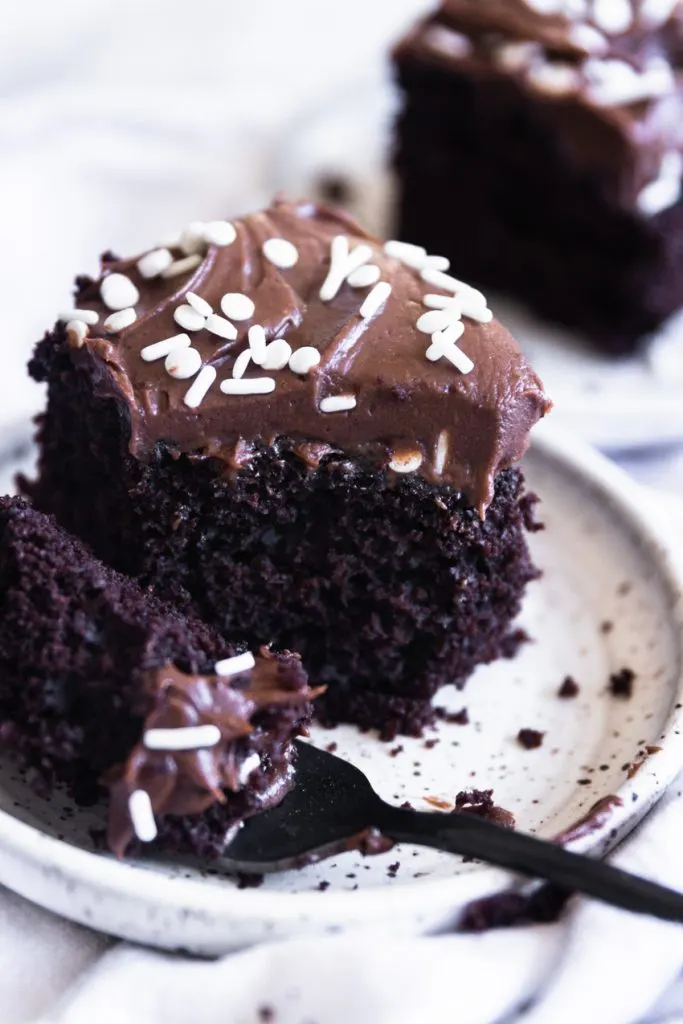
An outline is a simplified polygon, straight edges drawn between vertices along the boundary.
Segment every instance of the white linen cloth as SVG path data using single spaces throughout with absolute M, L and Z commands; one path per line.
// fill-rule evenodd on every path
M 135 251 L 191 219 L 242 209 L 267 199 L 274 186 L 271 170 L 298 118 L 379 67 L 388 43 L 428 0 L 348 0 L 333 5 L 315 0 L 145 0 L 25 0 L 3 7 L 0 31 L 0 326 L 3 358 L 0 368 L 0 426 L 10 429 L 42 405 L 41 391 L 27 380 L 24 365 L 32 343 L 68 302 L 73 274 L 95 270 L 99 250 Z M 9 893 L 0 890 L 0 1021 L 4 1024 L 35 1021 L 53 1024 L 177 1024 L 257 1024 L 273 1011 L 276 1024 L 393 1024 L 512 1021 L 532 1002 L 525 1020 L 540 1024 L 683 1021 L 683 983 L 673 984 L 683 969 L 683 929 L 624 914 L 587 901 L 575 900 L 559 924 L 470 936 L 452 935 L 394 942 L 358 935 L 270 944 L 211 963 L 173 957 L 120 944 L 60 920 Z M 683 890 L 683 800 L 680 781 L 616 858 L 617 863 Z M 628 466 L 645 480 L 683 493 L 683 458 L 662 452 L 661 461 L 634 459 Z M 678 544 L 683 507 L 663 498 L 653 504 Z

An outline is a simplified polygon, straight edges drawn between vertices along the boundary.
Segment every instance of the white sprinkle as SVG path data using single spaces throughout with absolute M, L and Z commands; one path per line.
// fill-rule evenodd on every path
M 241 786 L 244 786 L 253 772 L 262 765 L 260 756 L 257 752 L 253 752 L 244 759 L 239 768 L 238 773 L 238 781 Z
M 160 275 L 173 264 L 173 256 L 167 248 L 161 248 L 152 251 L 140 258 L 137 263 L 137 268 L 141 276 L 146 279 L 151 279 Z
M 427 268 L 420 273 L 424 282 L 435 287 L 441 288 L 452 293 L 457 293 L 458 300 L 463 301 L 466 294 L 471 303 L 476 303 L 485 308 L 487 304 L 486 299 L 483 293 L 462 281 L 442 272 L 434 270 L 430 268 Z
M 273 377 L 254 377 L 252 378 L 228 379 L 223 381 L 220 386 L 222 392 L 229 395 L 248 395 L 269 394 L 275 390 L 276 383 Z
M 205 326 L 206 330 L 218 336 L 228 340 L 236 340 L 238 335 L 236 327 L 228 320 L 216 314 L 210 314 L 207 319 Z
M 357 400 L 355 396 L 351 394 L 345 394 L 343 395 L 331 396 L 324 398 L 320 401 L 319 408 L 322 413 L 331 413 L 349 411 L 354 409 L 357 404 Z
M 100 286 L 100 292 L 102 300 L 107 307 L 112 310 L 119 310 L 133 306 L 137 303 L 140 297 L 138 289 L 128 277 L 119 273 L 111 273 L 104 278 Z
M 450 267 L 450 260 L 446 257 L 435 255 L 428 255 L 424 262 L 424 268 L 431 268 L 438 271 L 448 271 Z
M 250 327 L 248 331 L 248 339 L 253 361 L 257 365 L 261 365 L 265 355 L 267 346 L 265 330 L 261 325 L 255 324 Z
M 531 65 L 539 52 L 538 44 L 530 42 L 518 42 L 504 44 L 496 48 L 493 52 L 493 59 L 495 64 L 502 69 L 511 72 L 524 70 Z
M 462 316 L 472 319 L 481 323 L 490 323 L 493 319 L 493 312 L 485 306 L 485 301 L 480 293 L 464 291 L 458 297 L 462 311 Z
M 193 348 L 184 348 L 180 349 L 176 349 L 167 356 L 165 362 L 165 368 L 169 375 L 177 379 L 188 379 L 192 377 L 200 370 L 202 363 L 202 359 L 199 351 Z
M 460 311 L 458 306 L 454 305 L 452 313 L 450 308 L 442 309 L 435 309 L 421 315 L 417 321 L 416 327 L 418 331 L 429 335 L 442 330 L 450 324 L 451 320 L 460 318 Z
M 426 356 L 431 362 L 443 357 L 447 358 L 458 370 L 465 375 L 471 372 L 474 367 L 474 362 L 454 343 L 463 332 L 457 333 L 457 327 L 462 327 L 462 324 L 450 326 L 443 331 L 435 333 L 432 337 L 432 344 L 427 351 Z
M 142 842 L 151 842 L 157 837 L 157 830 L 151 800 L 148 793 L 144 790 L 136 790 L 129 796 L 128 807 L 131 820 L 136 837 Z
M 242 293 L 226 293 L 221 300 L 221 307 L 225 316 L 232 320 L 241 321 L 245 321 L 249 319 L 253 316 L 255 309 L 254 302 L 246 295 Z
M 611 107 L 628 105 L 658 97 L 670 92 L 675 86 L 675 77 L 671 68 L 665 61 L 651 61 L 643 74 L 636 71 L 630 64 L 616 59 L 600 61 L 596 59 L 591 59 L 585 62 L 583 69 L 589 84 L 588 96 L 598 106 Z
M 364 319 L 369 319 L 376 315 L 385 305 L 392 291 L 392 286 L 387 282 L 381 282 L 373 287 L 372 291 L 368 294 L 360 308 L 359 313 L 360 317 Z
M 299 256 L 298 248 L 289 241 L 281 238 L 274 237 L 267 240 L 263 243 L 262 250 L 264 255 L 269 262 L 275 266 L 282 269 L 288 269 L 294 266 L 298 262 Z
M 598 28 L 607 33 L 613 35 L 626 33 L 633 25 L 633 10 L 630 0 L 593 0 L 592 18 Z
M 251 350 L 247 348 L 238 355 L 233 365 L 232 372 L 234 380 L 242 378 L 252 358 Z
M 440 354 L 435 358 L 443 357 L 447 358 L 463 375 L 469 374 L 474 367 L 473 363 L 465 353 L 455 345 L 449 346 L 438 346 L 438 351 Z M 427 354 L 430 359 L 429 353 L 434 346 L 432 346 Z
M 147 749 L 162 751 L 184 751 L 210 748 L 216 746 L 221 740 L 221 732 L 218 726 L 211 724 L 197 726 L 170 728 L 158 728 L 147 730 L 143 737 L 143 744 Z
M 424 265 L 427 258 L 427 252 L 425 248 L 414 244 L 396 240 L 389 240 L 384 245 L 384 250 L 385 254 L 400 261 L 407 266 L 420 271 Z
M 88 325 L 82 320 L 75 319 L 69 320 L 66 324 L 66 332 L 69 343 L 74 347 L 78 348 L 82 347 L 84 341 L 88 334 Z
M 576 91 L 579 86 L 579 76 L 577 70 L 570 65 L 559 63 L 543 63 L 530 68 L 527 75 L 527 80 L 532 87 L 544 94 L 559 97 L 569 95 Z
M 104 329 L 113 332 L 117 332 L 133 324 L 136 319 L 136 310 L 130 307 L 125 309 L 117 311 L 109 315 L 105 320 L 103 324 Z
M 72 320 L 79 320 L 88 325 L 93 326 L 97 324 L 99 320 L 99 315 L 95 311 L 83 309 L 77 309 L 73 309 L 64 311 L 59 314 L 58 320 L 65 323 Z
M 250 651 L 245 653 L 221 660 L 215 664 L 215 673 L 220 676 L 230 676 L 252 670 L 256 665 L 254 656 Z
M 427 351 L 427 358 L 431 361 L 435 361 L 440 358 L 443 352 L 439 350 L 448 345 L 454 345 L 464 333 L 465 326 L 461 321 L 449 324 L 446 328 L 434 333 L 431 337 L 432 343 Z
M 179 247 L 186 255 L 197 255 L 203 253 L 205 248 L 206 242 L 204 235 L 206 225 L 202 222 L 196 221 L 189 224 L 187 228 L 181 234 L 179 243 Z
M 172 263 L 161 275 L 163 278 L 168 279 L 184 274 L 193 270 L 201 264 L 203 258 L 198 254 L 191 254 Z
M 437 25 L 431 25 L 425 34 L 424 41 L 434 50 L 456 58 L 468 56 L 472 50 L 472 43 L 466 36 L 445 26 Z
M 573 45 L 587 53 L 600 56 L 608 52 L 609 48 L 609 43 L 605 36 L 597 29 L 585 23 L 578 23 L 571 26 L 568 33 L 568 38 Z
M 320 363 L 321 358 L 321 354 L 316 348 L 309 346 L 304 346 L 294 352 L 291 356 L 289 362 L 289 369 L 294 373 L 300 375 L 304 375 Z
M 565 0 L 527 0 L 527 4 L 539 14 L 546 15 L 558 14 L 563 12 Z
M 196 311 L 190 304 L 177 307 L 174 312 L 173 317 L 176 323 L 186 330 L 193 331 L 199 331 L 205 329 L 206 318 Z
M 680 199 L 683 188 L 683 156 L 677 152 L 669 152 L 663 158 L 659 175 L 641 191 L 637 199 L 638 209 L 647 216 L 653 216 L 672 206 Z
M 233 243 L 237 237 L 237 233 L 233 224 L 224 220 L 216 220 L 204 224 L 201 235 L 205 242 L 216 247 L 225 247 Z
M 215 380 L 217 375 L 217 371 L 213 366 L 207 365 L 202 368 L 195 380 L 188 390 L 184 397 L 184 404 L 188 407 L 193 409 L 199 406 L 208 392 Z
M 330 246 L 330 266 L 326 277 L 320 289 L 319 298 L 323 301 L 329 301 L 335 297 L 344 280 L 344 267 L 349 254 L 348 243 L 348 237 L 341 235 L 333 237 Z
M 403 452 L 395 452 L 389 463 L 389 467 L 394 471 L 401 474 L 412 473 L 419 469 L 423 461 L 423 456 L 421 452 L 417 451 L 407 451 Z
M 449 436 L 447 430 L 442 430 L 439 435 L 436 447 L 434 469 L 437 475 L 441 476 L 443 473 L 448 453 L 449 445 Z
M 440 310 L 453 308 L 459 306 L 459 298 L 453 295 L 446 295 L 440 294 L 428 293 L 423 296 L 422 303 L 430 309 L 440 309 Z
M 264 370 L 275 371 L 280 370 L 287 366 L 292 353 L 291 345 L 285 339 L 274 339 L 266 348 L 265 353 L 260 364 Z
M 369 287 L 377 283 L 381 275 L 380 268 L 375 265 L 370 264 L 366 264 L 353 271 L 347 278 L 348 283 L 351 287 L 359 289 Z
M 642 0 L 639 14 L 641 22 L 649 28 L 656 28 L 668 21 L 676 8 L 679 0 Z
M 148 363 L 167 356 L 178 349 L 189 348 L 191 344 L 190 337 L 186 334 L 182 333 L 149 345 L 143 348 L 140 353 L 142 359 Z
M 185 297 L 190 306 L 204 317 L 209 317 L 213 312 L 211 305 L 204 299 L 192 291 L 188 291 Z
M 331 245 L 330 268 L 327 276 L 321 287 L 319 296 L 322 301 L 330 301 L 335 298 L 344 281 L 371 258 L 373 254 L 372 250 L 367 244 L 359 244 L 350 253 L 348 249 L 348 238 L 344 236 L 335 236 L 332 240 Z

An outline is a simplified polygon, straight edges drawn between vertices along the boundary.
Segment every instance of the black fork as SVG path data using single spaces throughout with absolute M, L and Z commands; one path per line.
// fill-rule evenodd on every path
M 565 889 L 578 892 L 632 912 L 648 914 L 666 920 L 683 922 L 683 895 L 589 857 L 570 852 L 559 845 L 503 827 L 476 815 L 460 812 L 446 813 L 414 811 L 390 806 L 377 796 L 364 774 L 352 764 L 299 740 L 295 787 L 279 806 L 249 820 L 226 850 L 223 864 L 229 871 L 267 873 L 308 865 L 349 848 L 360 848 L 372 852 L 381 849 L 381 836 L 391 841 L 417 844 L 472 858 L 528 876 L 543 879 Z

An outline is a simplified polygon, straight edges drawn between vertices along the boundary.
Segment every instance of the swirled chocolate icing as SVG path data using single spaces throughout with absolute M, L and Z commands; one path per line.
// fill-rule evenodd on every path
M 130 419 L 130 450 L 139 460 L 148 457 L 160 440 L 175 450 L 219 457 L 234 468 L 248 463 L 252 445 L 289 437 L 300 450 L 320 453 L 323 444 L 349 455 L 372 452 L 386 467 L 394 455 L 410 460 L 427 479 L 459 488 L 482 513 L 492 496 L 495 475 L 524 454 L 532 425 L 550 408 L 540 383 L 507 330 L 498 322 L 483 323 L 464 317 L 465 331 L 457 345 L 475 364 L 466 376 L 445 358 L 430 363 L 425 356 L 430 338 L 416 328 L 426 292 L 448 293 L 421 280 L 420 273 L 394 258 L 343 213 L 314 203 L 276 201 L 270 209 L 233 221 L 237 236 L 230 245 L 207 247 L 197 268 L 179 277 L 146 279 L 139 274 L 136 260 L 103 259 L 101 280 L 79 279 L 78 307 L 99 313 L 99 321 L 73 350 L 73 360 L 86 369 L 99 393 L 123 403 Z M 183 403 L 192 380 L 174 380 L 164 368 L 164 360 L 144 362 L 141 349 L 183 331 L 173 317 L 189 291 L 197 294 L 221 315 L 221 298 L 227 293 L 244 293 L 255 303 L 253 317 L 236 322 L 237 339 L 229 342 L 202 328 L 190 337 L 203 362 L 216 368 L 217 378 L 196 410 Z M 311 346 L 321 353 L 320 363 L 304 376 L 286 368 L 269 372 L 250 364 L 244 377 L 273 377 L 276 389 L 271 394 L 227 395 L 220 390 L 221 381 L 231 378 L 236 356 L 246 348 L 249 326 L 263 325 L 268 340 L 284 338 L 294 350 Z M 359 309 L 372 288 L 353 287 L 346 281 L 332 300 L 323 302 L 318 293 L 330 267 L 332 239 L 344 235 L 350 245 L 369 244 L 381 281 L 391 284 L 391 295 L 374 315 L 363 319 Z M 99 297 L 102 279 L 113 272 L 125 274 L 139 290 L 135 323 L 115 333 L 102 326 L 110 312 Z M 262 244 L 275 237 L 296 245 L 298 260 L 290 269 L 278 268 L 263 255 Z M 320 409 L 325 396 L 352 395 L 357 403 L 351 411 L 327 413 Z
M 395 49 L 397 62 L 415 59 L 470 74 L 507 79 L 533 94 L 547 109 L 562 137 L 568 157 L 579 167 L 606 175 L 605 186 L 620 205 L 652 213 L 647 200 L 640 202 L 645 187 L 664 178 L 674 196 L 669 179 L 683 175 L 683 91 L 680 84 L 683 65 L 683 7 L 674 0 L 446 0 L 438 11 L 417 25 Z
M 141 789 L 148 794 L 154 815 L 197 815 L 216 803 L 227 804 L 230 793 L 238 793 L 246 783 L 244 767 L 250 768 L 247 758 L 253 758 L 250 774 L 267 771 L 258 757 L 259 729 L 253 718 L 260 710 L 287 705 L 296 707 L 314 699 L 325 688 L 309 689 L 299 656 L 291 654 L 274 655 L 263 647 L 252 670 L 230 677 L 185 674 L 171 663 L 148 672 L 147 687 L 155 702 L 144 723 L 142 736 L 125 763 L 110 770 L 105 781 L 111 788 L 107 841 L 111 850 L 122 857 L 134 834 L 129 808 L 131 793 Z M 143 736 L 152 729 L 176 729 L 204 725 L 217 725 L 221 739 L 216 745 L 195 750 L 169 751 L 147 749 Z M 291 748 L 287 747 L 283 765 L 274 771 L 272 763 L 258 808 L 263 810 L 282 799 L 292 781 Z

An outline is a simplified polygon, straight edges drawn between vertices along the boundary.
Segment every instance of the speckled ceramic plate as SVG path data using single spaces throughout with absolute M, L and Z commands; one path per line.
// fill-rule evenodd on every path
M 539 321 L 518 308 L 489 294 L 489 305 L 521 342 L 556 402 L 555 424 L 601 447 L 613 449 L 636 448 L 683 440 L 683 314 L 673 319 L 641 356 L 616 361 L 591 350 L 580 337 Z M 331 189 L 364 224 L 382 237 L 391 237 L 393 184 L 387 168 L 389 143 L 396 102 L 395 92 L 379 73 L 344 96 L 332 98 L 306 115 L 287 131 L 272 177 L 272 190 L 283 189 L 290 195 L 329 198 Z
M 388 745 L 348 727 L 313 732 L 317 744 L 337 743 L 338 753 L 358 763 L 385 798 L 424 809 L 452 807 L 456 792 L 469 787 L 493 788 L 496 802 L 515 814 L 519 827 L 547 837 L 568 836 L 573 849 L 602 853 L 631 829 L 683 767 L 682 711 L 683 633 L 683 570 L 652 528 L 646 495 L 609 462 L 581 446 L 542 428 L 524 464 L 530 486 L 542 496 L 546 530 L 531 538 L 534 557 L 545 575 L 530 587 L 520 624 L 532 637 L 515 658 L 479 670 L 461 693 L 445 686 L 436 703 L 452 710 L 468 709 L 469 725 L 443 724 L 422 739 L 401 739 Z M 503 872 L 429 850 L 406 846 L 367 860 L 351 852 L 311 868 L 269 877 L 260 888 L 240 890 L 220 867 L 152 859 L 130 864 L 92 851 L 88 828 L 101 822 L 102 811 L 79 812 L 58 794 L 48 801 L 37 797 L 9 761 L 0 761 L 0 883 L 59 913 L 111 933 L 155 945 L 215 953 L 271 937 L 346 929 L 362 924 L 406 934 L 453 924 L 466 903 L 515 882 Z M 608 678 L 626 667 L 635 673 L 633 696 L 626 701 L 610 694 Z M 521 727 L 544 732 L 542 747 L 525 751 L 515 739 Z M 560 699 L 556 692 L 568 674 L 580 685 L 575 699 Z M 590 812 L 602 800 L 602 813 Z

